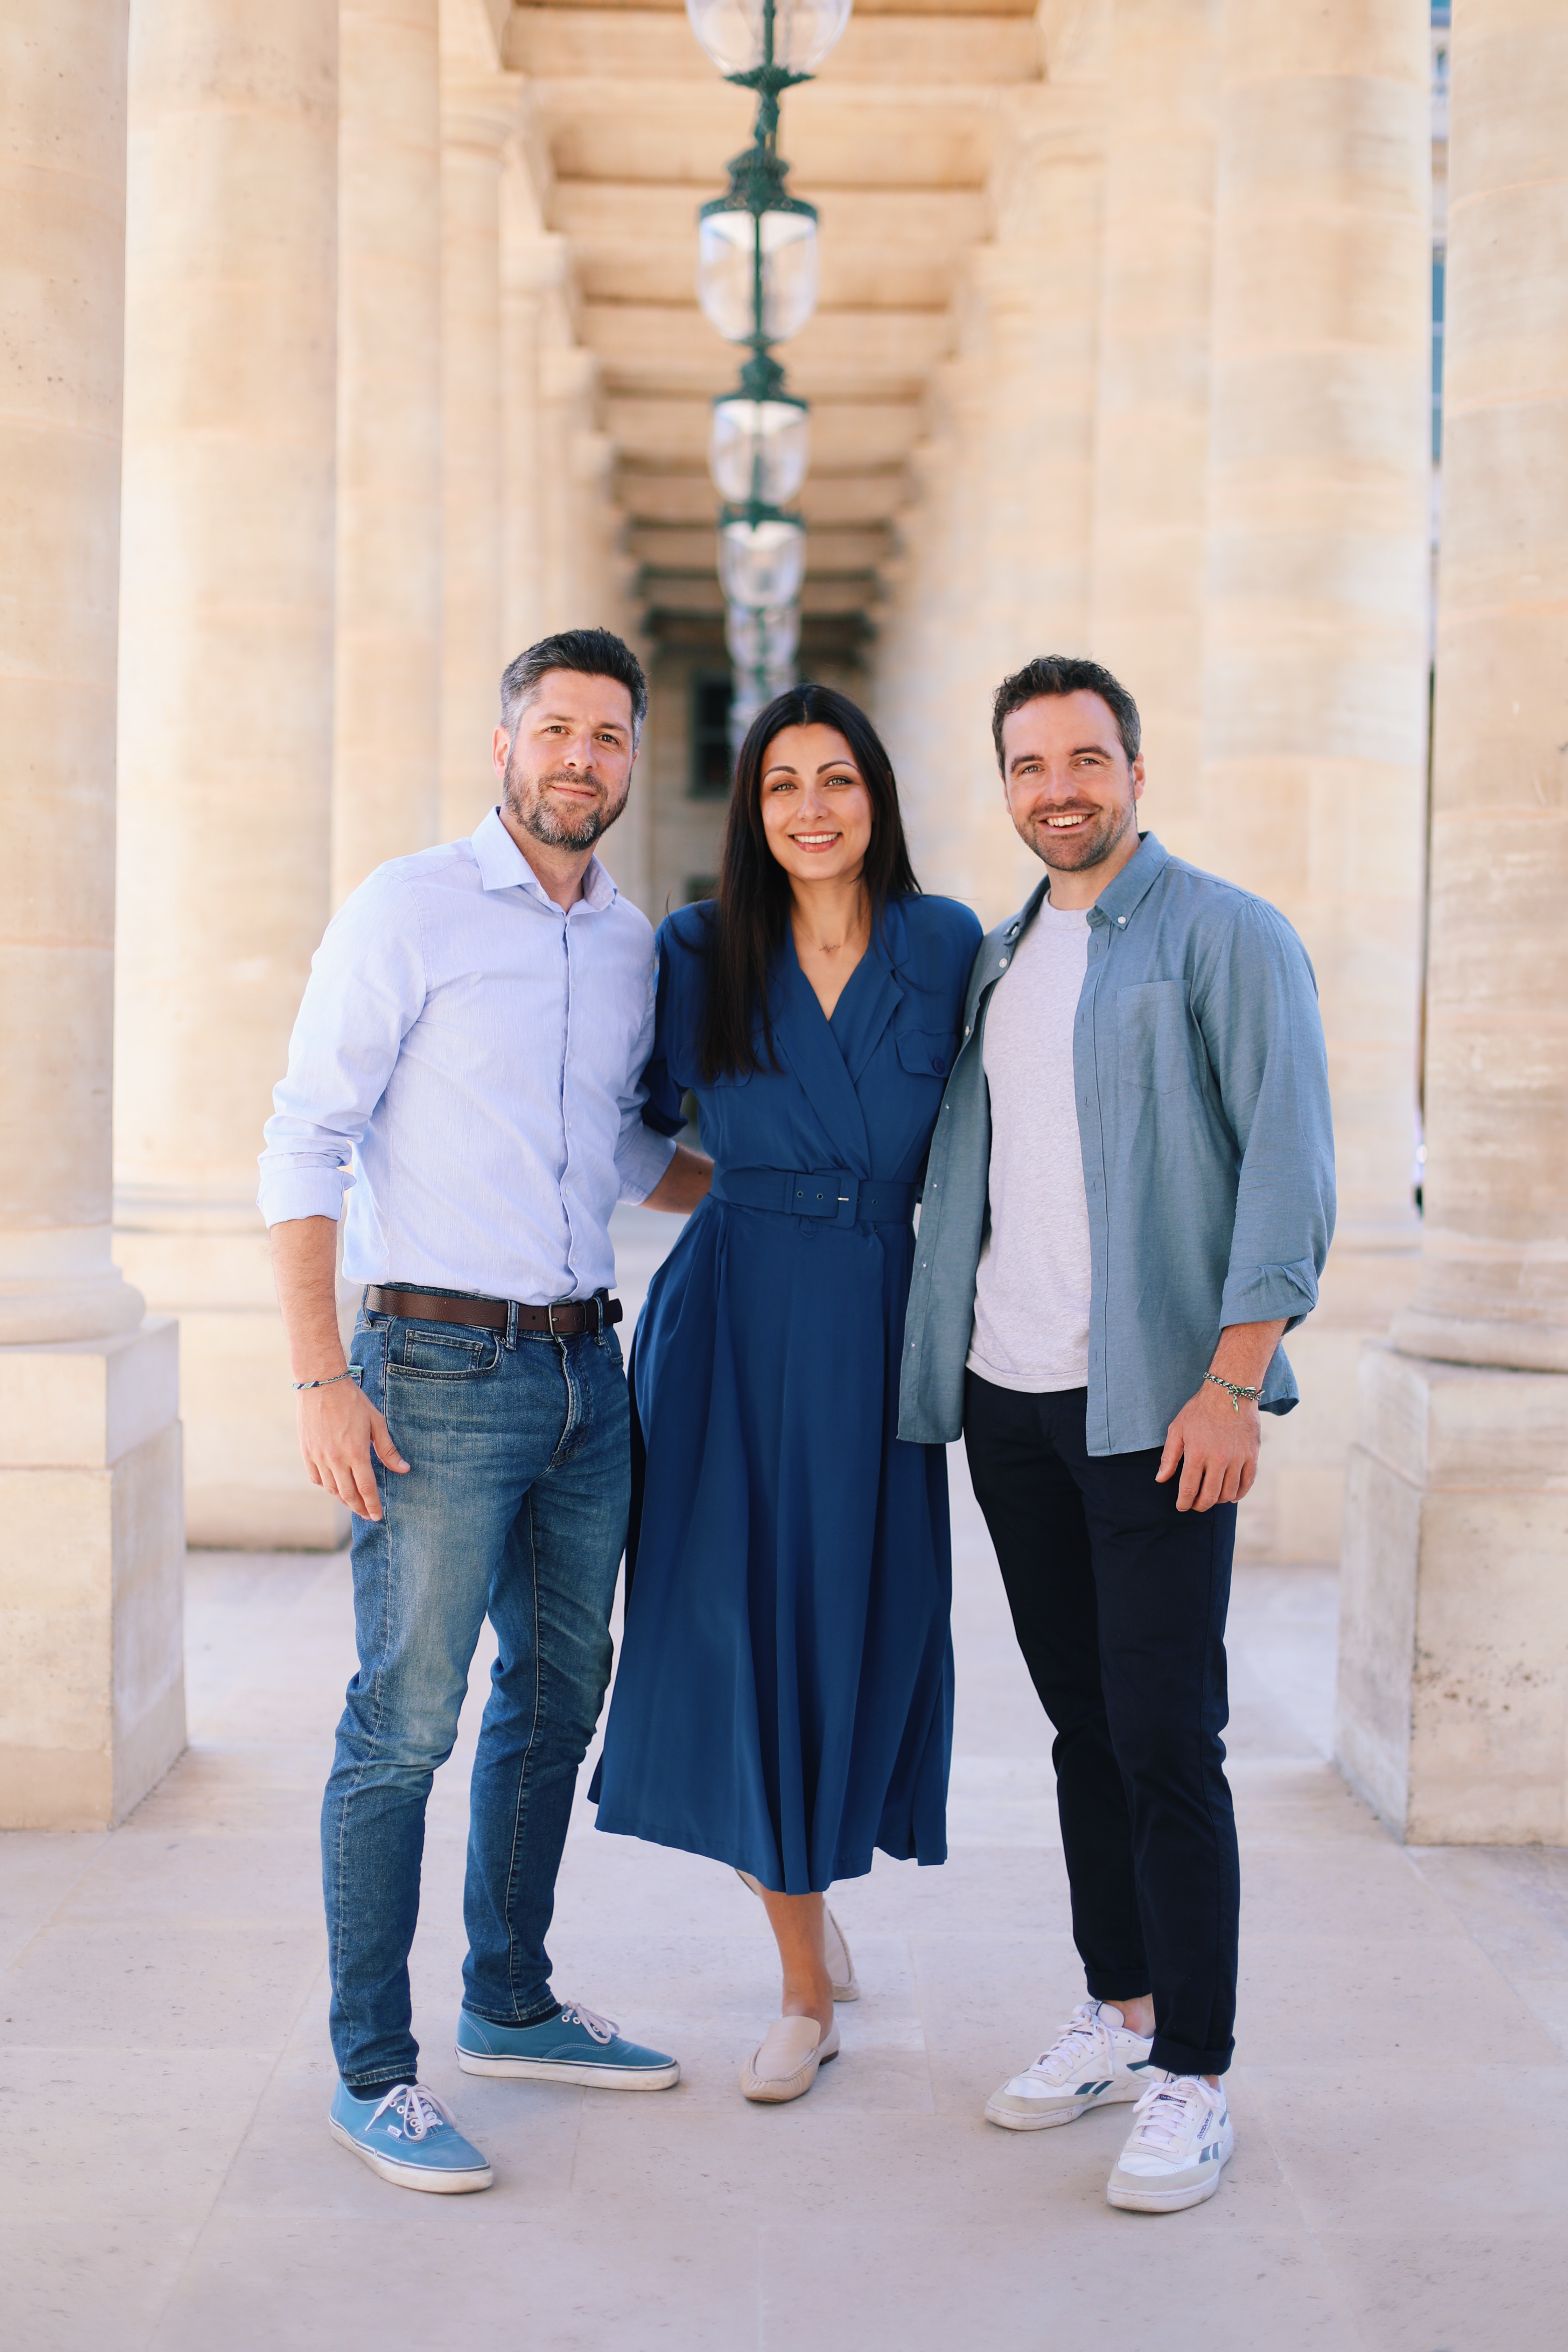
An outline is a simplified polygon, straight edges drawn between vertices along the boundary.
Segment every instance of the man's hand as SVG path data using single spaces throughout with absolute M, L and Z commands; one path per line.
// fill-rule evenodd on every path
M 404 1474 L 410 1466 L 395 1446 L 383 1415 L 365 1399 L 355 1381 L 335 1377 L 347 1370 L 338 1327 L 335 1289 L 336 1229 L 334 1221 L 319 1216 L 278 1223 L 270 1231 L 273 1266 L 295 1381 L 331 1383 L 300 1390 L 297 1399 L 299 1437 L 309 1476 L 358 1516 L 374 1522 L 382 1517 L 372 1451 L 388 1469 Z
M 382 1516 L 372 1451 L 388 1469 L 404 1474 L 411 1467 L 396 1450 L 383 1415 L 366 1399 L 354 1381 L 346 1380 L 300 1393 L 298 1417 L 300 1443 L 310 1477 L 363 1518 L 376 1522 Z
M 1224 1388 L 1206 1379 L 1170 1425 L 1155 1482 L 1163 1484 L 1182 1469 L 1175 1506 L 1178 1511 L 1207 1511 L 1217 1504 L 1237 1502 L 1248 1493 L 1256 1479 L 1260 1440 L 1260 1417 L 1257 1402 L 1244 1398 L 1234 1401 Z M 1259 1387 L 1286 1326 L 1282 1320 L 1227 1327 L 1223 1332 L 1210 1369 L 1218 1378 L 1244 1387 Z

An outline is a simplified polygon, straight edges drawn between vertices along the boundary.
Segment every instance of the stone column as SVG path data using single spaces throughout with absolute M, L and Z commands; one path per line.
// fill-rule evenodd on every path
M 1040 869 L 1016 835 L 1005 809 L 990 733 L 990 699 L 1003 675 L 1037 653 L 1083 651 L 1086 646 L 1102 162 L 1099 104 L 1078 89 L 1034 94 L 996 182 L 997 237 L 973 256 L 958 355 L 942 368 L 932 395 L 932 444 L 922 461 L 928 508 L 917 520 L 899 590 L 893 650 L 882 698 L 895 759 L 900 760 L 916 869 L 973 904 L 987 924 L 999 919 L 1033 889 Z
M 1220 82 L 1200 862 L 1272 900 L 1300 931 L 1319 977 L 1333 1096 L 1339 1175 L 1339 1230 L 1320 1308 L 1293 1343 L 1305 1402 L 1267 1431 L 1263 1476 L 1241 1517 L 1244 1552 L 1283 1559 L 1337 1555 L 1356 1359 L 1364 1336 L 1384 1330 L 1413 1285 L 1418 1236 L 1412 1189 L 1425 797 L 1428 491 L 1429 125 L 1427 26 L 1407 0 L 1336 0 L 1307 12 L 1226 1 Z
M 446 840 L 468 834 L 496 798 L 489 748 L 499 716 L 498 682 L 510 651 L 504 639 L 503 457 L 501 378 L 500 182 L 503 149 L 516 124 L 517 78 L 453 73 L 442 89 L 441 232 L 442 240 L 443 636 L 440 742 L 440 836 Z
M 123 0 L 58 0 L 11 12 L 0 37 L 0 282 L 9 325 L 0 391 L 0 1828 L 102 1829 L 124 1816 L 184 1748 L 182 1518 L 176 1326 L 151 1317 L 110 1257 L 116 671 L 123 334 L 127 10 Z
M 1089 647 L 1133 692 L 1141 708 L 1149 774 L 1142 817 L 1172 852 L 1202 862 L 1200 780 L 1214 205 L 1221 0 L 1115 0 L 1112 26 L 1097 406 Z
M 561 280 L 565 264 L 564 242 L 540 227 L 536 199 L 522 160 L 515 152 L 508 157 L 502 177 L 501 402 L 503 448 L 503 589 L 505 658 L 510 659 L 545 634 L 543 452 L 542 443 L 542 352 L 546 299 Z
M 1400 1832 L 1415 1842 L 1568 1843 L 1568 274 L 1562 236 L 1568 208 L 1568 17 L 1536 0 L 1468 0 L 1456 14 L 1452 48 L 1442 536 L 1439 572 L 1427 1035 L 1426 1219 L 1418 1293 L 1393 1325 L 1393 1345 L 1365 1351 L 1347 1503 L 1337 1748 L 1346 1773 Z
M 306 0 L 138 0 L 132 42 L 122 599 L 117 1150 L 121 1262 L 153 1302 L 182 1315 L 186 1366 L 189 1525 L 198 1543 L 255 1547 L 331 1546 L 346 1530 L 346 1514 L 304 1478 L 257 1192 L 256 1157 L 309 966 L 328 915 L 333 658 L 337 8 Z
M 379 864 L 437 840 L 441 635 L 441 156 L 438 0 L 343 0 L 340 11 L 337 609 L 331 892 L 334 908 Z

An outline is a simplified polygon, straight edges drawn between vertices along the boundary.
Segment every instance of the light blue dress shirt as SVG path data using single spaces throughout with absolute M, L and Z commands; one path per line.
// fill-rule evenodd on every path
M 346 1280 L 462 1290 L 537 1305 L 587 1296 L 615 1281 L 608 1221 L 617 1199 L 639 1202 L 665 1173 L 676 1147 L 644 1124 L 642 1072 L 652 1047 L 657 967 L 651 925 L 592 860 L 580 900 L 564 912 L 551 900 L 493 809 L 471 836 L 381 866 L 342 905 L 317 950 L 266 1135 L 258 1201 L 268 1224 L 310 1216 L 339 1217 L 348 1194 L 342 1270 Z
M 1087 913 L 1091 938 L 1073 1033 L 1077 1119 L 1090 1229 L 1091 1289 L 1086 1420 L 1087 1452 L 1097 1456 L 1155 1448 L 1204 1377 L 1223 1327 L 1279 1319 L 1293 1329 L 1313 1307 L 1335 1221 L 1334 1160 L 1325 1046 L 1311 966 L 1295 931 L 1268 902 L 1171 856 L 1151 833 Z M 1019 913 L 984 939 L 971 976 L 962 1039 L 933 1139 L 924 1184 L 902 1362 L 900 1438 L 930 1444 L 959 1435 L 979 1256 L 987 1222 L 991 1116 L 983 1057 L 985 1009 L 1047 895 L 1048 877 Z M 1299 1401 L 1295 1377 L 1281 1347 L 1264 1375 L 1260 1410 L 1283 1414 Z

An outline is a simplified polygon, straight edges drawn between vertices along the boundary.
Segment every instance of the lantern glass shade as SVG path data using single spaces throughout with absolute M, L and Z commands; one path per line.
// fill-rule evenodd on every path
M 808 413 L 803 404 L 781 400 L 759 401 L 738 396 L 715 403 L 711 415 L 710 461 L 711 477 L 723 499 L 737 506 L 752 502 L 781 507 L 794 499 L 802 486 L 808 465 Z
M 818 259 L 816 219 L 809 211 L 771 210 L 757 214 L 737 207 L 705 213 L 699 221 L 698 293 L 704 314 L 718 333 L 732 342 L 783 341 L 796 334 L 812 314 L 817 299 Z
M 796 604 L 780 609 L 752 609 L 731 604 L 726 616 L 726 645 L 736 668 L 750 673 L 783 674 L 792 672 L 799 645 L 800 615 Z
M 693 34 L 711 61 L 726 75 L 752 72 L 770 63 L 797 73 L 808 73 L 825 58 L 841 37 L 851 14 L 851 0 L 773 0 L 772 57 L 768 55 L 767 0 L 687 0 L 687 12 Z
M 755 521 L 735 520 L 723 524 L 720 530 L 719 570 L 725 594 L 731 603 L 755 611 L 785 606 L 796 601 L 804 576 L 805 558 L 805 532 L 801 523 L 781 516 Z

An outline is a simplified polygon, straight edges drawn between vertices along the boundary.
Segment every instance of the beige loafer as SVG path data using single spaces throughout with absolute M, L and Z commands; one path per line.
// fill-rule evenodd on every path
M 798 2099 L 813 2086 L 820 2065 L 839 2054 L 840 2043 L 837 2021 L 825 2038 L 815 2018 L 788 2015 L 776 2020 L 756 2051 L 740 2072 L 740 2084 L 744 2097 L 754 2102 L 778 2104 Z
M 825 1954 L 832 1985 L 834 2003 L 847 2003 L 859 2000 L 860 1991 L 850 1952 L 838 1923 L 825 1901 Z M 763 1891 L 755 1877 L 743 1871 L 737 1871 L 737 1876 L 759 1898 Z

